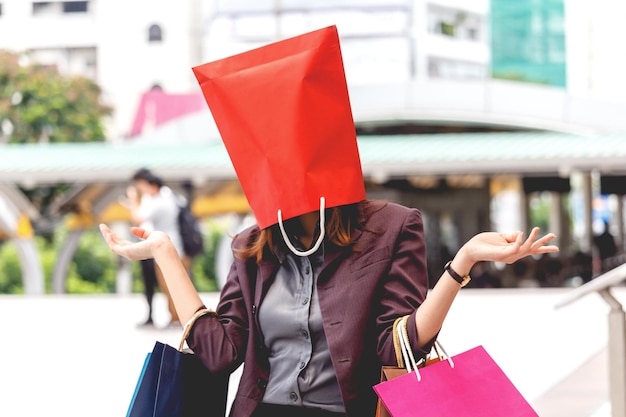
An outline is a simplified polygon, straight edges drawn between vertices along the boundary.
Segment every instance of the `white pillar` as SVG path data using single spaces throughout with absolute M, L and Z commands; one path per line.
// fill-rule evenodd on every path
M 624 195 L 617 195 L 617 207 L 616 211 L 618 212 L 616 214 L 618 229 L 617 241 L 619 253 L 623 253 L 625 246 L 624 217 Z
M 127 295 L 132 293 L 132 262 L 122 257 L 118 257 L 118 265 L 116 279 L 116 293 L 119 295 Z M 116 222 L 111 225 L 111 229 L 116 233 L 129 239 L 132 239 L 129 232 L 129 227 L 127 223 L 123 222 Z
M 598 292 L 611 307 L 609 315 L 609 342 L 608 346 L 609 362 L 609 371 L 611 414 L 612 417 L 626 417 L 626 317 L 621 304 L 611 295 L 609 287 Z
M 584 226 L 583 235 L 581 243 L 581 249 L 585 252 L 593 254 L 595 251 L 593 243 L 593 235 L 592 202 L 593 198 L 592 185 L 592 178 L 590 172 L 584 172 L 582 175 L 583 180 L 582 185 L 584 209 Z
M 16 238 L 11 241 L 15 244 L 20 261 L 21 270 L 23 279 L 24 293 L 28 295 L 41 295 L 45 293 L 44 277 L 38 252 L 33 239 L 24 239 Z
M 549 231 L 555 233 L 557 236 L 555 243 L 563 250 L 565 250 L 571 246 L 571 233 L 569 223 L 569 217 L 563 204 L 564 201 L 562 193 L 556 192 L 551 192 L 551 206 L 549 224 Z

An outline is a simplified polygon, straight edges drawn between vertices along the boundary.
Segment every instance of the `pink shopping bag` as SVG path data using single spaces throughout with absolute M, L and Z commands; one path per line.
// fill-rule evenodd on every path
M 479 346 L 452 357 L 453 366 L 447 359 L 419 369 L 420 379 L 412 372 L 378 384 L 373 387 L 392 417 L 413 417 L 417 415 L 421 417 L 479 417 L 538 417 L 538 415 L 482 346 Z

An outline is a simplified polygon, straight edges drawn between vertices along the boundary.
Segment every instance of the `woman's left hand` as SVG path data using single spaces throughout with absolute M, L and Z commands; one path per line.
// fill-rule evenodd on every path
M 538 238 L 540 228 L 534 227 L 526 240 L 522 232 L 507 233 L 485 232 L 477 234 L 464 245 L 459 252 L 462 252 L 473 264 L 480 261 L 486 261 L 503 262 L 509 264 L 513 263 L 522 258 L 528 256 L 560 251 L 558 247 L 554 245 L 546 245 L 556 237 L 553 233 L 549 233 L 542 237 Z

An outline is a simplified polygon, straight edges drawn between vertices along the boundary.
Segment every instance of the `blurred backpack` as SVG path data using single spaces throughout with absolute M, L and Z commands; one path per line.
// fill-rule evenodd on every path
M 186 256 L 193 257 L 204 252 L 204 246 L 203 237 L 199 222 L 192 213 L 188 204 L 179 204 L 178 223 L 180 233 L 183 245 L 183 249 Z

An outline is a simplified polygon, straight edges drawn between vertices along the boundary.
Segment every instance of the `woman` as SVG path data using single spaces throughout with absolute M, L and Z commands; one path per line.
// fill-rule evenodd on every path
M 474 263 L 481 261 L 513 262 L 524 256 L 556 251 L 555 246 L 545 246 L 555 235 L 540 237 L 536 228 L 525 241 L 522 234 L 481 233 L 460 249 L 429 296 L 421 212 L 395 204 L 367 201 L 358 148 L 336 26 L 331 26 L 193 68 L 257 223 L 236 236 L 232 245 L 235 258 L 214 315 L 205 315 L 196 321 L 186 343 L 212 372 L 235 370 L 244 362 L 243 374 L 230 412 L 233 417 L 288 416 L 310 417 L 333 416 L 365 417 L 375 415 L 376 397 L 372 386 L 379 381 L 381 365 L 396 364 L 392 331 L 394 320 L 409 314 L 408 337 L 415 354 L 422 358 L 430 348 L 454 298 Z M 113 251 L 132 260 L 153 257 L 163 272 L 179 315 L 183 323 L 204 307 L 166 234 L 134 228 L 132 234 L 146 240 L 135 244 L 121 239 L 103 225 L 101 231 Z
M 394 364 L 396 359 L 392 337 L 392 327 L 396 318 L 409 314 L 408 336 L 416 355 L 424 357 L 438 333 L 451 304 L 474 264 L 480 261 L 514 262 L 522 257 L 558 251 L 558 247 L 546 245 L 556 236 L 550 234 L 540 237 L 536 227 L 525 240 L 522 233 L 480 233 L 463 245 L 448 265 L 427 298 L 428 287 L 422 217 L 419 211 L 391 203 L 363 201 L 294 217 L 285 222 L 283 232 L 281 222 L 261 230 L 256 226 L 246 229 L 233 240 L 235 259 L 214 314 L 199 318 L 187 340 L 190 347 L 211 371 L 234 371 L 243 361 L 244 369 L 231 412 L 236 417 L 275 415 L 322 416 L 374 416 L 376 399 L 372 386 L 379 381 L 380 366 Z M 188 321 L 203 305 L 167 234 L 132 227 L 132 234 L 144 240 L 134 243 L 120 238 L 104 225 L 100 225 L 103 235 L 114 252 L 133 261 L 153 257 L 162 270 L 175 306 L 182 321 Z M 305 257 L 300 250 L 311 248 Z

